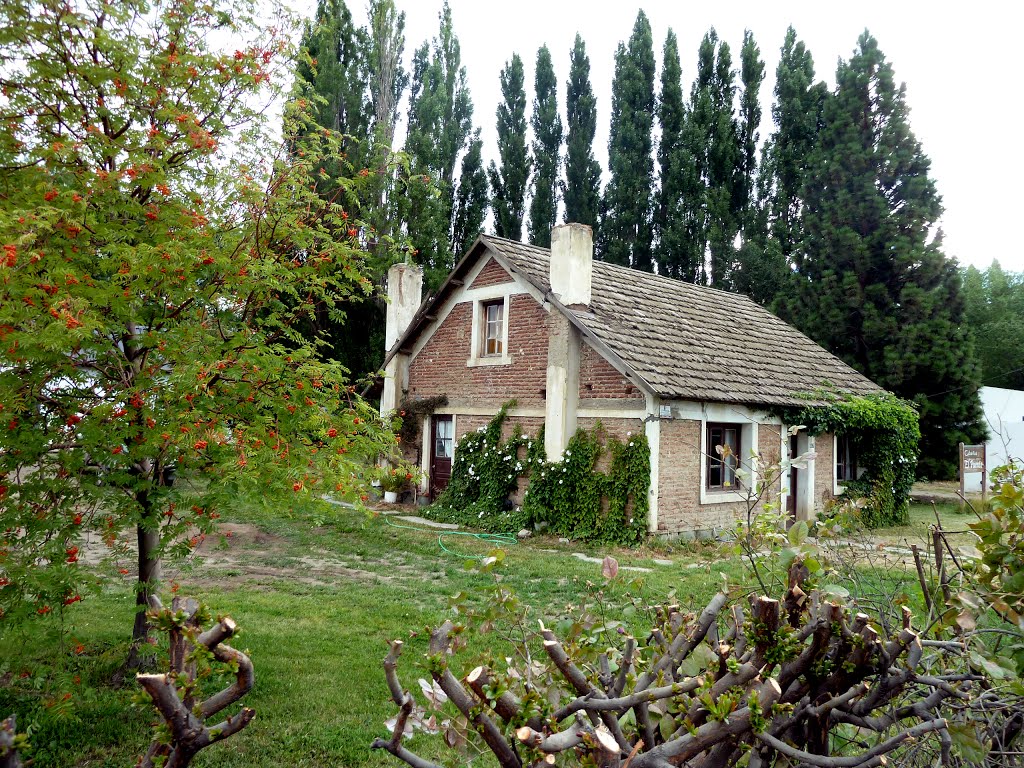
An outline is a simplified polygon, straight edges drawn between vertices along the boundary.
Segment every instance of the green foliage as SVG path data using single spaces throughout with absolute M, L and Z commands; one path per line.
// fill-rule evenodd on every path
M 601 169 L 593 154 L 593 143 L 596 131 L 596 100 L 590 82 L 590 64 L 583 39 L 577 33 L 570 58 L 570 74 L 567 82 L 566 111 L 567 115 L 566 170 L 562 190 L 565 207 L 565 221 L 586 224 L 596 229 L 598 222 Z
M 533 440 L 523 436 L 518 426 L 507 440 L 501 441 L 502 426 L 513 403 L 507 403 L 487 426 L 465 436 L 457 445 L 448 487 L 429 510 L 432 517 L 488 530 L 505 532 L 541 522 L 554 533 L 578 539 L 630 544 L 640 543 L 647 533 L 648 495 L 650 484 L 650 451 L 645 435 L 632 436 L 626 443 L 606 436 L 599 423 L 591 433 L 581 429 L 570 440 L 560 462 L 546 462 L 543 429 Z M 510 509 L 509 496 L 516 490 L 520 476 L 530 480 L 521 509 Z M 606 450 L 611 452 L 611 466 L 607 474 L 596 470 L 596 464 Z
M 988 605 L 1008 623 L 1014 625 L 1019 632 L 1016 642 L 1010 649 L 1018 668 L 1018 673 L 1024 675 L 1024 468 L 1012 462 L 1005 466 L 997 468 L 992 472 L 992 491 L 990 507 L 978 521 L 969 523 L 969 527 L 980 538 L 976 546 L 982 555 L 974 568 L 979 600 L 968 599 L 969 606 Z
M 522 234 L 527 184 L 530 172 L 530 159 L 528 155 L 526 141 L 526 103 L 523 62 L 517 53 L 500 73 L 502 100 L 496 111 L 498 144 L 501 168 L 491 161 L 488 174 L 493 194 L 492 201 L 495 217 L 495 233 L 499 236 L 518 241 Z
M 435 518 L 498 532 L 518 531 L 528 521 L 522 510 L 511 510 L 508 498 L 516 488 L 518 476 L 529 475 L 531 450 L 535 441 L 525 438 L 517 426 L 510 438 L 502 442 L 502 427 L 514 400 L 503 406 L 487 426 L 468 434 L 459 441 L 455 450 L 449 484 L 428 512 Z
M 627 443 L 606 436 L 599 423 L 592 432 L 580 430 L 570 439 L 561 461 L 535 465 L 529 488 L 524 497 L 523 511 L 531 522 L 546 522 L 552 532 L 577 539 L 626 544 L 638 544 L 647 534 L 648 494 L 650 483 L 650 451 L 644 435 L 632 436 Z M 611 467 L 607 475 L 594 468 L 606 449 L 612 453 Z
M 685 139 L 694 164 L 693 169 L 697 183 L 694 192 L 687 201 L 688 216 L 692 221 L 689 263 L 697 268 L 697 281 L 720 288 L 730 288 L 735 261 L 735 240 L 740 226 L 738 185 L 741 156 L 741 141 L 734 112 L 735 76 L 729 47 L 712 28 L 705 36 L 699 48 L 697 74 L 692 87 Z
M 869 502 L 862 511 L 862 520 L 869 528 L 905 524 L 909 521 L 909 496 L 914 479 L 920 439 L 917 411 L 914 404 L 885 393 L 875 395 L 855 396 L 815 393 L 815 399 L 824 396 L 830 402 L 797 409 L 782 409 L 781 414 L 786 423 L 803 425 L 811 435 L 830 433 L 851 438 L 857 456 L 858 468 L 865 470 L 857 481 L 847 482 L 845 496 L 853 498 L 865 497 Z
M 538 52 L 535 76 L 535 97 L 531 122 L 534 138 L 532 147 L 533 183 L 533 195 L 530 207 L 529 234 L 531 243 L 543 247 L 550 247 L 550 230 L 555 225 L 558 203 L 558 181 L 561 164 L 561 149 L 563 132 L 557 104 L 557 82 L 550 53 L 544 45 Z
M 220 506 L 254 486 L 278 501 L 329 488 L 358 499 L 366 461 L 395 443 L 389 427 L 352 389 L 345 369 L 322 358 L 324 340 L 299 333 L 315 305 L 338 318 L 351 301 L 372 294 L 356 220 L 342 205 L 322 200 L 315 187 L 325 162 L 340 153 L 341 136 L 315 129 L 310 101 L 298 98 L 286 107 L 286 146 L 250 106 L 284 95 L 270 84 L 276 61 L 289 55 L 287 41 L 256 27 L 245 1 L 200 7 L 176 2 L 150 10 L 144 3 L 83 3 L 72 8 L 9 1 L 0 6 L 0 47 L 24 64 L 0 75 L 7 98 L 0 108 L 0 244 L 0 408 L 0 502 L 7 532 L 0 565 L 2 621 L 61 614 L 94 591 L 96 582 L 79 563 L 79 545 L 86 534 L 117 547 L 134 531 L 147 537 L 141 559 L 150 565 L 165 551 L 191 552 L 196 528 L 209 530 Z M 168 483 L 172 471 L 197 482 Z M 57 46 L 66 53 L 57 59 L 41 52 Z M 344 181 L 355 190 L 363 176 Z
M 489 203 L 489 190 L 487 174 L 484 168 L 482 156 L 482 142 L 479 129 L 475 129 L 469 144 L 469 149 L 462 158 L 460 178 L 455 199 L 455 208 L 453 216 L 451 243 L 456 255 L 464 254 L 483 229 Z
M 963 319 L 964 307 L 956 262 L 946 258 L 934 233 L 943 206 L 929 173 L 930 162 L 910 128 L 905 93 L 873 37 L 865 31 L 851 60 L 838 64 L 836 92 L 825 101 L 818 141 L 810 156 L 803 186 L 803 254 L 796 266 L 795 287 L 783 306 L 787 317 L 812 338 L 883 387 L 915 403 L 920 414 L 921 437 L 919 475 L 934 479 L 954 477 L 958 442 L 975 443 L 984 438 L 979 397 L 977 363 Z
M 612 88 L 612 108 L 609 143 L 609 179 L 602 202 L 601 221 L 596 248 L 598 257 L 609 262 L 653 272 L 653 128 L 655 104 L 654 90 L 655 64 L 651 27 L 646 14 L 639 10 L 628 45 L 620 43 L 615 56 L 615 72 Z
M 461 47 L 454 28 L 450 7 L 446 1 L 441 11 L 439 32 L 432 44 L 425 41 L 415 52 L 413 58 L 405 151 L 409 157 L 409 167 L 400 174 L 397 196 L 399 216 L 410 236 L 417 261 L 424 269 L 428 289 L 436 288 L 455 264 L 452 240 L 456 163 L 471 137 L 473 107 L 461 58 Z
M 964 319 L 970 330 L 981 366 L 981 383 L 986 386 L 1024 390 L 1024 274 L 1004 271 L 995 260 L 990 267 L 983 272 L 972 266 L 963 271 Z

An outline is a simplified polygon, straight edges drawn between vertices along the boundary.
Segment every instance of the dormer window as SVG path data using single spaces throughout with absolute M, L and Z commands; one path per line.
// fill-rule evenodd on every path
M 503 346 L 504 330 L 504 300 L 499 300 L 483 303 L 483 335 L 482 352 L 484 357 L 501 357 L 504 352 Z

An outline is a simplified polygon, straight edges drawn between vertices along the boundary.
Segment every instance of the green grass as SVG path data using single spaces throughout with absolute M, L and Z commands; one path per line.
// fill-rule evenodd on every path
M 962 511 L 959 505 L 954 503 L 936 504 L 933 509 L 932 504 L 911 503 L 909 513 L 910 520 L 907 525 L 875 529 L 868 532 L 875 540 L 896 544 L 915 544 L 922 545 L 931 541 L 931 527 L 937 523 L 936 513 L 943 530 L 950 533 L 966 531 L 968 523 L 978 520 L 975 514 L 968 508 Z
M 416 688 L 426 643 L 425 629 L 449 615 L 448 598 L 464 590 L 479 607 L 495 577 L 465 568 L 465 558 L 442 551 L 436 531 L 403 529 L 349 509 L 318 505 L 278 513 L 252 504 L 224 516 L 237 534 L 209 552 L 212 561 L 168 568 L 168 579 L 181 583 L 181 592 L 204 600 L 216 614 L 230 614 L 244 630 L 234 645 L 249 650 L 256 668 L 256 686 L 244 702 L 259 713 L 250 727 L 227 743 L 203 751 L 195 766 L 251 767 L 396 765 L 395 759 L 367 748 L 374 737 L 385 735 L 384 721 L 394 714 L 380 664 L 391 638 L 406 640 L 401 673 L 404 686 Z M 128 766 L 146 748 L 151 709 L 131 705 L 134 684 L 115 691 L 107 682 L 125 656 L 134 600 L 129 583 L 119 576 L 99 594 L 74 607 L 63 646 L 53 621 L 38 621 L 0 636 L 0 715 L 16 712 L 21 727 L 31 726 L 36 768 L 57 766 Z M 737 562 L 723 562 L 686 568 L 696 560 L 684 550 L 610 550 L 538 537 L 509 547 L 499 578 L 518 593 L 537 618 L 554 618 L 586 593 L 586 582 L 603 583 L 599 564 L 572 558 L 572 551 L 599 557 L 612 551 L 622 565 L 651 568 L 645 575 L 624 570 L 608 592 L 613 600 L 638 587 L 626 582 L 641 577 L 644 591 L 654 601 L 675 591 L 675 601 L 699 606 L 721 587 L 723 571 L 734 583 L 743 577 Z M 449 537 L 444 546 L 466 555 L 485 555 L 493 545 L 468 537 Z M 418 736 L 412 745 L 426 756 L 440 757 L 440 740 Z M 652 557 L 673 558 L 674 566 L 653 565 Z M 52 705 L 68 692 L 72 700 Z

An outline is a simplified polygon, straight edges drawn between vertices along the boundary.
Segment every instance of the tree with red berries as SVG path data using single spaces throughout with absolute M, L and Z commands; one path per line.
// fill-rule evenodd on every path
M 316 181 L 339 150 L 339 136 L 310 119 L 315 104 L 296 98 L 285 107 L 285 136 L 261 112 L 281 96 L 289 52 L 288 28 L 255 25 L 256 4 L 243 0 L 173 0 L 151 7 L 144 1 L 11 0 L 0 5 L 0 465 L 0 623 L 60 612 L 88 595 L 82 540 L 102 540 L 110 552 L 138 542 L 138 612 L 133 635 L 137 642 L 149 633 L 144 607 L 158 580 L 161 556 L 189 550 L 231 500 L 256 494 L 269 499 L 327 492 L 359 498 L 365 467 L 396 441 L 388 423 L 356 395 L 344 369 L 321 356 L 322 341 L 299 334 L 315 305 L 342 317 L 347 304 L 373 290 L 365 276 L 359 212 L 317 194 Z M 372 181 L 363 171 L 343 184 L 348 190 Z

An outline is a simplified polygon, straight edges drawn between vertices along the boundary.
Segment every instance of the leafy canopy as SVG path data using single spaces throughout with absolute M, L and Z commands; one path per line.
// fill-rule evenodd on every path
M 349 300 L 369 293 L 356 214 L 316 195 L 315 181 L 340 141 L 330 130 L 310 130 L 313 103 L 302 98 L 287 106 L 285 143 L 259 117 L 285 79 L 276 67 L 290 52 L 284 27 L 257 28 L 249 2 L 172 0 L 162 4 L 10 0 L 0 7 L 0 90 L 0 405 L 0 501 L 6 532 L 0 546 L 0 607 L 4 620 L 61 610 L 82 598 L 85 580 L 79 565 L 79 544 L 88 531 L 116 546 L 133 527 L 158 543 L 150 561 L 172 546 L 187 551 L 221 506 L 245 491 L 273 499 L 329 490 L 358 497 L 363 461 L 392 445 L 394 436 L 357 395 L 339 365 L 321 360 L 318 340 L 296 332 L 315 303 L 339 316 Z

